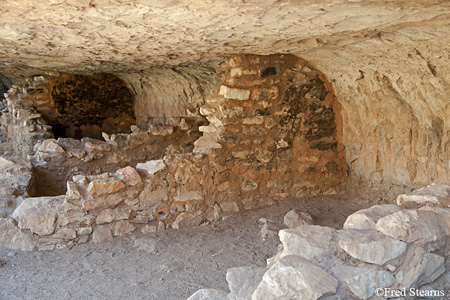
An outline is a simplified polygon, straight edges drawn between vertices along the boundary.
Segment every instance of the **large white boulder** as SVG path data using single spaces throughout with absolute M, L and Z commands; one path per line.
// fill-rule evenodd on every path
M 373 268 L 369 266 L 350 266 L 342 264 L 339 264 L 333 268 L 332 272 L 350 291 L 360 299 L 367 299 L 373 296 L 377 288 L 381 288 L 382 289 L 390 286 L 395 283 L 395 278 L 390 272 Z
M 343 226 L 344 229 L 374 229 L 377 221 L 381 218 L 404 209 L 404 208 L 398 206 L 393 204 L 386 204 L 384 205 L 376 205 L 371 207 L 367 209 L 360 210 L 348 216 Z
M 382 265 L 404 253 L 407 247 L 407 244 L 397 239 L 383 234 L 375 230 L 360 230 L 355 229 L 351 230 L 344 230 L 339 232 L 339 244 L 340 248 L 353 257 L 362 261 L 379 265 Z
M 298 255 L 306 259 L 319 263 L 328 258 L 338 251 L 338 245 L 334 238 L 337 230 L 327 227 L 308 225 L 303 226 L 300 226 L 295 229 L 289 229 L 281 230 L 279 233 L 280 240 L 283 245 L 283 249 L 280 255 L 280 257 L 288 255 Z
M 421 188 L 410 193 L 404 194 L 399 195 L 396 200 L 398 205 L 409 207 L 415 207 L 422 206 L 428 204 L 436 205 L 449 208 L 450 206 L 450 185 L 446 184 L 438 184 L 434 183 L 430 185 L 422 188 Z
M 55 196 L 53 197 L 36 197 L 24 199 L 20 205 L 16 209 L 13 214 L 13 218 L 17 219 L 19 228 L 28 230 L 39 235 L 48 235 L 54 233 L 55 229 L 55 223 L 58 216 L 63 214 L 63 205 L 65 196 Z
M 379 231 L 386 235 L 399 239 L 408 243 L 416 243 L 424 245 L 431 243 L 430 247 L 437 249 L 445 243 L 446 233 L 441 226 L 438 214 L 433 211 L 427 210 L 422 210 L 413 209 L 409 210 L 403 210 L 393 214 L 391 214 L 378 220 L 375 227 Z
M 252 295 L 252 300 L 288 300 L 292 299 L 313 300 L 317 299 L 325 295 L 330 295 L 335 293 L 339 283 L 337 279 L 314 263 L 304 258 L 297 255 L 289 255 L 279 259 L 278 261 L 274 263 L 264 275 L 261 282 Z
M 260 283 L 263 276 L 266 271 L 266 268 L 249 266 L 239 267 L 228 269 L 226 276 L 227 281 L 229 286 L 231 296 L 238 300 L 247 300 L 251 299 L 252 294 Z

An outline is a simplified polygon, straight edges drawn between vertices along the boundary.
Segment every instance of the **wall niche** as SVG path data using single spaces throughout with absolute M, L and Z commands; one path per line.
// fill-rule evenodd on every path
M 123 81 L 115 75 L 105 73 L 90 75 L 60 73 L 47 79 L 48 86 L 41 91 L 44 95 L 35 95 L 33 101 L 36 108 L 51 126 L 56 138 L 61 137 L 79 138 L 88 137 L 102 139 L 102 131 L 109 134 L 118 133 L 130 133 L 130 125 L 135 125 L 134 101 L 133 97 Z

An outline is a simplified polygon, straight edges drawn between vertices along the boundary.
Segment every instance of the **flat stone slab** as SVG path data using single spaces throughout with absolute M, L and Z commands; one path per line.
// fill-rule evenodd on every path
M 383 288 L 391 286 L 395 282 L 395 278 L 390 272 L 383 270 L 379 270 L 372 268 L 369 266 L 350 266 L 342 264 L 339 264 L 332 269 L 334 275 L 339 278 L 342 283 L 355 295 L 361 299 L 367 299 L 373 296 L 377 288 Z
M 360 210 L 348 216 L 343 226 L 344 229 L 374 229 L 377 221 L 381 218 L 404 209 L 404 208 L 394 204 L 387 204 L 383 205 L 376 205 L 371 207 L 367 209 Z
M 333 240 L 336 230 L 328 227 L 309 225 L 305 225 L 292 229 L 281 230 L 279 233 L 280 240 L 284 246 L 280 256 L 284 256 L 293 254 L 298 255 L 306 259 L 316 261 L 322 257 L 331 256 L 332 253 L 336 252 L 338 248 L 337 243 Z
M 429 204 L 437 205 L 443 207 L 450 208 L 450 185 L 444 184 L 438 184 L 434 183 L 430 185 L 422 188 L 421 188 L 410 193 L 399 195 L 396 200 L 397 204 L 402 206 L 409 207 L 419 207 L 424 205 Z
M 403 210 L 393 214 L 391 214 L 378 220 L 376 224 L 375 229 L 386 235 L 393 237 L 408 243 L 416 243 L 424 245 L 429 243 L 433 243 L 437 242 L 441 243 L 445 242 L 446 234 L 440 223 L 439 215 L 432 211 L 428 210 L 422 210 L 412 209 L 410 210 Z
M 330 295 L 336 292 L 338 285 L 338 280 L 317 265 L 310 261 L 297 255 L 289 255 L 279 259 L 278 261 L 274 263 L 264 275 L 260 284 L 252 295 L 252 300 L 286 300 L 295 299 L 310 300 L 317 299 L 325 295 Z
M 404 253 L 407 247 L 407 244 L 399 240 L 389 236 L 387 236 L 375 230 L 363 230 L 352 229 L 348 230 L 339 231 L 339 247 L 351 256 L 362 261 L 379 265 L 382 265 Z
M 91 196 L 96 197 L 106 195 L 117 192 L 118 191 L 125 187 L 125 184 L 120 180 L 107 179 L 105 180 L 95 180 L 89 183 L 88 188 L 87 186 L 87 191 Z
M 244 300 L 251 299 L 252 294 L 259 284 L 263 276 L 267 269 L 260 267 L 244 266 L 246 267 L 240 267 L 228 269 L 226 276 L 226 279 L 228 283 L 231 294 L 236 300 Z

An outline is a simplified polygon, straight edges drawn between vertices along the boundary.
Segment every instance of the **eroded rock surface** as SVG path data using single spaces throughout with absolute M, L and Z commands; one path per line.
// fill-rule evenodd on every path
M 434 182 L 444 183 L 449 176 L 447 143 L 449 139 L 447 123 L 449 112 L 446 102 L 450 93 L 448 73 L 449 57 L 441 54 L 450 51 L 448 22 L 450 11 L 448 1 L 342 1 L 323 2 L 314 1 L 234 1 L 216 0 L 209 2 L 181 1 L 129 3 L 114 1 L 91 4 L 83 0 L 72 0 L 70 4 L 57 1 L 38 3 L 28 0 L 7 2 L 1 7 L 0 36 L 0 73 L 19 82 L 31 74 L 56 74 L 61 71 L 76 73 L 113 73 L 123 79 L 135 98 L 135 111 L 138 123 L 144 126 L 171 123 L 170 117 L 199 116 L 199 106 L 204 105 L 211 92 L 230 98 L 245 99 L 259 97 L 262 93 L 239 90 L 239 86 L 219 85 L 220 77 L 213 71 L 225 58 L 238 53 L 266 55 L 278 53 L 295 55 L 305 59 L 328 77 L 340 106 L 342 137 L 337 141 L 344 145 L 346 161 L 350 167 L 352 177 L 380 186 L 400 185 L 410 188 Z M 233 78 L 245 77 L 252 71 L 232 67 L 231 74 Z M 275 65 L 258 74 L 266 79 L 279 71 Z M 258 150 L 258 159 L 266 163 L 273 155 Z M 247 125 L 256 125 L 264 114 L 245 119 Z M 205 134 L 215 130 L 216 121 L 211 121 L 215 125 L 203 127 Z M 321 147 L 331 141 L 318 139 L 314 146 Z M 284 139 L 275 142 L 281 148 L 290 143 Z M 219 147 L 211 137 L 205 144 Z M 240 111 L 228 111 L 227 115 L 236 117 Z M 43 130 L 42 134 L 46 135 L 45 124 L 37 123 Z M 270 98 L 276 92 L 269 88 L 267 92 Z

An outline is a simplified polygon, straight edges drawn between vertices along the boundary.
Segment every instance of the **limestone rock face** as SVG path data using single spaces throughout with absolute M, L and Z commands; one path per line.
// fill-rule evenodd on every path
M 247 52 L 271 54 L 276 48 L 287 48 L 297 44 L 297 51 L 306 51 L 320 47 L 326 43 L 337 44 L 346 30 L 366 31 L 370 28 L 381 28 L 404 22 L 417 22 L 432 19 L 446 14 L 446 6 L 439 6 L 439 1 L 428 1 L 418 4 L 411 2 L 397 4 L 386 1 L 360 1 L 348 6 L 346 1 L 338 1 L 320 4 L 322 9 L 315 9 L 316 1 L 286 2 L 264 1 L 255 6 L 253 2 L 233 2 L 216 0 L 212 3 L 158 2 L 139 1 L 139 8 L 130 3 L 104 2 L 89 6 L 84 0 L 73 0 L 70 7 L 59 2 L 37 3 L 27 0 L 22 0 L 14 3 L 3 3 L 1 10 L 2 18 L 0 35 L 8 42 L 9 52 L 5 51 L 7 47 L 1 49 L 3 61 L 24 61 L 25 57 L 17 54 L 23 53 L 19 49 L 33 57 L 39 57 L 41 63 L 35 66 L 44 69 L 57 69 L 65 63 L 65 69 L 75 70 L 89 67 L 89 71 L 103 66 L 99 61 L 107 61 L 113 64 L 103 69 L 128 70 L 131 64 L 137 70 L 145 69 L 155 65 L 169 64 L 176 65 L 219 54 L 236 53 L 244 44 Z M 255 39 L 255 37 L 264 37 L 264 32 L 278 32 L 277 36 L 271 39 L 272 43 L 268 44 L 265 39 Z M 345 45 L 365 38 L 352 35 Z M 35 28 L 45 28 L 43 34 L 32 36 Z M 87 35 L 91 28 L 97 28 L 98 35 Z M 45 42 L 51 42 L 51 46 L 44 49 L 46 56 L 41 56 Z M 128 27 L 139 34 L 130 39 Z M 26 22 L 20 26 L 15 21 L 21 16 Z M 293 22 L 292 16 L 303 15 L 308 15 Z M 115 44 L 107 44 L 108 37 L 114 37 Z M 228 34 L 230 26 L 234 26 L 235 35 Z M 120 10 L 120 19 L 110 23 L 117 15 Z M 341 14 L 342 9 L 347 9 L 349 15 Z M 99 25 L 108 23 L 112 25 L 104 28 Z M 27 14 L 23 13 L 23 7 L 27 7 Z M 402 7 L 403 11 L 394 11 L 398 7 Z M 248 24 L 261 24 L 261 26 L 248 26 Z M 99 52 L 88 52 L 95 49 L 103 51 Z M 84 19 L 89 11 L 88 22 Z
M 227 283 L 228 281 L 231 296 L 236 300 L 246 300 L 251 299 L 252 294 L 257 287 L 267 269 L 259 267 L 238 267 L 236 268 L 232 268 L 227 271 L 226 277 Z
M 376 205 L 369 208 L 358 211 L 348 216 L 343 226 L 344 229 L 374 229 L 376 223 L 379 219 L 388 215 L 402 210 L 402 208 L 396 205 L 390 204 L 384 205 Z
M 398 184 L 409 187 L 438 182 L 445 183 L 450 175 L 448 164 L 450 153 L 446 148 L 450 139 L 448 117 L 450 112 L 447 103 L 450 92 L 450 81 L 447 70 L 450 60 L 448 56 L 441 54 L 450 52 L 450 30 L 447 21 L 450 17 L 449 1 L 434 0 L 416 1 L 365 0 L 357 1 L 338 0 L 334 1 L 229 1 L 225 0 L 195 1 L 103 1 L 93 4 L 83 0 L 37 2 L 29 0 L 3 2 L 0 8 L 0 74 L 19 82 L 29 75 L 42 74 L 49 70 L 83 73 L 113 72 L 123 79 L 135 96 L 136 121 L 141 125 L 152 125 L 151 119 L 159 117 L 162 124 L 169 117 L 198 116 L 198 109 L 207 99 L 211 92 L 219 92 L 228 99 L 236 99 L 240 102 L 259 97 L 260 93 L 239 92 L 226 85 L 218 86 L 219 76 L 214 71 L 224 57 L 241 53 L 265 55 L 279 53 L 299 56 L 321 71 L 331 82 L 340 106 L 342 137 L 338 138 L 345 147 L 345 156 L 352 176 L 377 185 Z M 212 138 L 197 141 L 197 153 L 220 147 Z M 231 73 L 236 79 L 248 75 L 245 70 L 234 68 Z M 285 140 L 280 139 L 274 147 L 289 147 Z M 245 122 L 257 124 L 262 118 L 251 118 Z M 258 157 L 263 161 L 270 161 L 271 157 L 265 155 Z M 268 98 L 276 93 L 268 90 Z M 257 71 L 254 76 L 267 75 Z M 51 156 L 59 151 L 53 148 Z M 42 152 L 49 159 L 49 152 Z
M 313 221 L 311 215 L 308 214 L 308 213 L 293 209 L 293 210 L 289 211 L 284 217 L 284 224 L 285 224 L 291 229 L 303 225 L 312 225 Z
M 333 272 L 343 283 L 346 286 L 360 299 L 367 299 L 374 295 L 376 288 L 383 288 L 391 286 L 395 281 L 394 276 L 390 272 L 383 270 L 377 270 L 367 266 L 352 267 L 341 264 L 339 264 L 333 268 Z
M 374 230 L 344 230 L 339 233 L 339 246 L 346 252 L 353 257 L 366 262 L 381 265 L 399 256 L 406 250 L 407 244 L 399 240 L 382 234 Z
M 390 236 L 409 243 L 414 242 L 423 245 L 437 243 L 441 245 L 445 243 L 446 233 L 441 226 L 437 214 L 432 211 L 416 210 L 403 210 L 379 219 L 374 228 L 386 235 Z
M 432 184 L 426 187 L 421 188 L 410 193 L 406 194 L 399 195 L 397 198 L 397 204 L 401 206 L 412 207 L 422 206 L 428 204 L 436 205 L 449 208 L 450 206 L 450 185 L 444 184 Z
M 266 300 L 275 299 L 279 300 L 298 299 L 317 299 L 324 295 L 335 293 L 338 285 L 338 280 L 315 264 L 297 255 L 289 255 L 280 259 L 270 267 L 263 277 L 261 282 L 252 295 L 252 300 Z
M 27 229 L 34 233 L 41 235 L 45 235 L 52 234 L 55 230 L 55 222 L 58 215 L 63 213 L 63 205 L 65 196 L 58 196 L 54 197 L 26 198 L 13 213 L 13 217 L 18 220 L 18 226 L 22 229 Z

